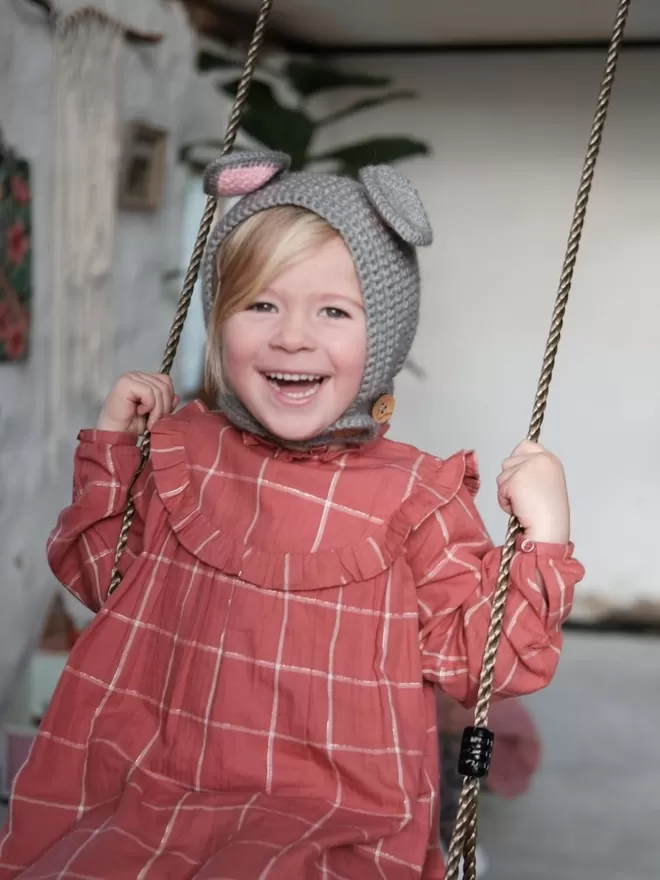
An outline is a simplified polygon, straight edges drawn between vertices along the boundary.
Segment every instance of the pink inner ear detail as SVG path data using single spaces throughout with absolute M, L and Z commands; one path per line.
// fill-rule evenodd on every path
M 275 164 L 265 166 L 237 167 L 222 170 L 217 179 L 217 189 L 218 195 L 227 196 L 234 196 L 245 195 L 258 189 L 270 180 L 280 170 Z

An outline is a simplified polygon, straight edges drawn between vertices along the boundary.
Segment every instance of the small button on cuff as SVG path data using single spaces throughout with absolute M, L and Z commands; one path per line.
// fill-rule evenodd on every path
M 528 539 L 526 539 L 521 542 L 520 548 L 522 552 L 529 553 L 533 552 L 537 548 L 534 542 Z

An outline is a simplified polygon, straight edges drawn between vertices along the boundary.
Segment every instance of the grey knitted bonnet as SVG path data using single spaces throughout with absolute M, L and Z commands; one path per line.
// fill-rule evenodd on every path
M 219 221 L 210 235 L 202 263 L 204 316 L 208 325 L 213 303 L 215 255 L 222 241 L 242 222 L 261 211 L 278 206 L 298 206 L 318 215 L 338 232 L 351 253 L 360 283 L 366 314 L 367 338 L 367 357 L 360 390 L 352 405 L 323 435 L 307 441 L 305 447 L 325 445 L 340 431 L 355 432 L 356 442 L 364 442 L 378 435 L 381 425 L 374 417 L 374 408 L 383 396 L 392 394 L 394 377 L 400 372 L 412 346 L 419 318 L 420 284 L 416 247 L 431 244 L 432 231 L 420 198 L 409 180 L 390 166 L 376 165 L 363 168 L 357 181 L 347 177 L 311 172 L 289 172 L 290 158 L 281 152 L 234 152 L 214 162 L 207 168 L 204 178 L 204 191 L 215 197 L 241 197 Z M 276 441 L 252 416 L 228 386 L 218 394 L 218 405 L 238 428 Z

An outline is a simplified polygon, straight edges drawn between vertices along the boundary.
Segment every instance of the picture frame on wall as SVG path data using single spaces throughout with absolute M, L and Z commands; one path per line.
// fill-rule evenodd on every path
M 163 199 L 168 133 L 164 129 L 139 121 L 133 121 L 127 126 L 121 165 L 118 193 L 119 209 L 132 211 L 151 212 L 159 210 Z

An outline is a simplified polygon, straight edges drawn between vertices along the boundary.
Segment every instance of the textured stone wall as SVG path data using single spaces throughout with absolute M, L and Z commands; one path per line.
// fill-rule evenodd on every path
M 34 270 L 34 313 L 30 358 L 24 365 L 0 365 L 0 718 L 23 667 L 55 584 L 46 563 L 44 549 L 47 536 L 70 493 L 72 452 L 78 428 L 95 422 L 97 403 L 76 414 L 69 440 L 54 468 L 48 462 L 49 393 L 51 302 L 51 220 L 53 120 L 51 102 L 52 41 L 44 16 L 34 14 L 28 3 L 0 3 L 0 120 L 6 139 L 31 162 L 33 187 Z M 164 128 L 170 133 L 164 205 L 154 214 L 119 213 L 113 274 L 116 373 L 128 368 L 153 369 L 159 366 L 174 306 L 171 288 L 163 284 L 162 273 L 181 262 L 181 221 L 186 175 L 176 161 L 177 145 L 191 134 L 189 127 L 193 48 L 193 36 L 183 12 L 176 2 L 164 6 L 165 38 L 157 47 L 124 46 L 122 113 L 124 120 L 138 118 Z

